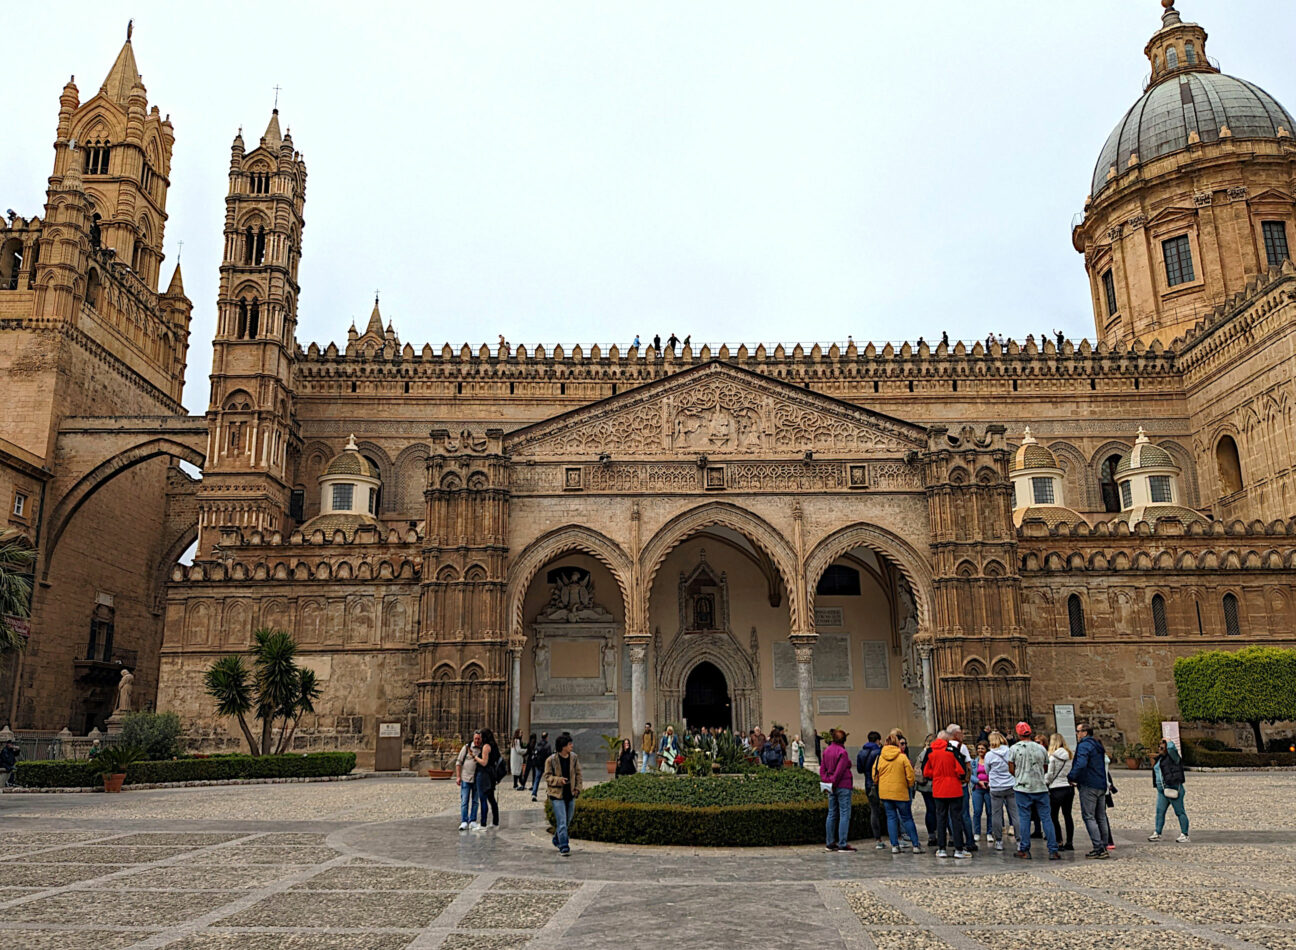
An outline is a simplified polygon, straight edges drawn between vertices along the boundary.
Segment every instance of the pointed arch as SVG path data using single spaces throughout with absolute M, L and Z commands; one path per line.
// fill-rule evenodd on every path
M 524 636 L 523 606 L 527 590 L 535 576 L 546 564 L 566 554 L 581 553 L 593 557 L 606 567 L 617 583 L 622 597 L 625 615 L 629 617 L 632 608 L 631 579 L 633 571 L 632 560 L 616 542 L 594 529 L 579 525 L 570 525 L 552 531 L 532 541 L 510 565 L 505 580 L 506 597 L 511 621 L 510 636 L 520 641 Z

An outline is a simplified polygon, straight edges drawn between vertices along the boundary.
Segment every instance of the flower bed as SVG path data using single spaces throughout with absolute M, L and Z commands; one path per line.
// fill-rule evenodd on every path
M 345 775 L 355 768 L 356 755 L 349 752 L 320 752 L 303 755 L 264 756 L 232 755 L 136 762 L 128 767 L 125 785 L 135 785 L 216 780 L 315 777 Z M 101 780 L 90 761 L 19 761 L 13 781 L 18 786 L 32 788 L 75 788 L 101 785 Z
M 570 830 L 573 838 L 634 844 L 710 846 L 770 846 L 821 843 L 824 839 L 828 802 L 813 772 L 799 770 L 763 770 L 747 775 L 703 777 L 645 775 L 627 776 L 587 789 L 578 800 Z M 859 790 L 854 797 L 850 834 L 853 839 L 867 836 L 869 820 L 867 797 Z M 546 801 L 546 813 L 552 825 L 552 807 Z

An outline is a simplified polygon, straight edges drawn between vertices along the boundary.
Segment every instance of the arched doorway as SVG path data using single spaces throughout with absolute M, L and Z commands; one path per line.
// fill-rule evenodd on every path
M 688 727 L 716 727 L 729 728 L 732 723 L 732 711 L 727 681 L 722 671 L 712 663 L 704 661 L 693 668 L 687 677 L 683 702 L 683 715 Z

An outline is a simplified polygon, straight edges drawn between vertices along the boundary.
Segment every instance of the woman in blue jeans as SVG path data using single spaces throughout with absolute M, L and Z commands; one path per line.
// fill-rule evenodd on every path
M 484 728 L 481 733 L 482 741 L 480 752 L 474 756 L 478 765 L 474 779 L 476 798 L 480 805 L 480 827 L 484 829 L 487 824 L 487 818 L 493 809 L 491 825 L 497 828 L 499 824 L 499 810 L 495 795 L 495 781 L 493 775 L 494 764 L 500 759 L 499 747 L 492 731 Z
M 1179 843 L 1189 843 L 1189 821 L 1184 804 L 1184 786 L 1185 774 L 1178 749 L 1173 741 L 1162 739 L 1153 768 L 1153 780 L 1157 793 L 1154 833 L 1148 837 L 1150 841 L 1160 840 L 1165 822 L 1167 809 L 1172 807 L 1177 817 L 1181 833 L 1177 839 Z
M 853 782 L 850 758 L 844 746 L 847 736 L 843 730 L 835 729 L 831 732 L 832 742 L 824 749 L 820 767 L 820 782 L 830 786 L 828 814 L 826 821 L 826 850 L 830 852 L 853 852 L 857 850 L 848 843 L 853 791 Z
M 971 835 L 974 842 L 982 833 L 982 818 L 984 814 L 984 841 L 989 842 L 992 822 L 991 815 L 991 801 L 989 791 L 989 775 L 985 760 L 988 749 L 988 742 L 977 742 L 973 781 L 970 786 L 971 800 Z
M 913 819 L 910 798 L 917 777 L 907 756 L 903 754 L 898 735 L 894 732 L 887 737 L 873 765 L 873 779 L 881 803 L 885 809 L 892 854 L 898 854 L 901 850 L 900 833 L 904 832 L 916 855 L 924 851 L 918 844 L 917 830 Z

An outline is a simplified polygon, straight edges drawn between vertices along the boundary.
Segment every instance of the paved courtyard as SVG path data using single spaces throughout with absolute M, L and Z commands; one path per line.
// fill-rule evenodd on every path
M 112 950 L 129 947 L 180 950 L 359 950 L 630 947 L 654 934 L 686 947 L 953 948 L 1156 950 L 1214 947 L 1296 949 L 1296 773 L 1190 774 L 1186 802 L 1193 824 L 1191 845 L 1146 842 L 1153 805 L 1148 773 L 1117 773 L 1116 859 L 1097 863 L 1070 852 L 1064 862 L 1021 862 L 983 849 L 970 863 L 862 849 L 857 855 L 830 855 L 817 848 L 712 850 L 634 848 L 576 842 L 571 858 L 557 857 L 530 796 L 502 787 L 503 824 L 497 832 L 457 833 L 457 794 L 452 784 L 408 778 L 376 778 L 340 783 L 217 787 L 127 792 L 121 796 L 5 794 L 0 797 L 0 946 L 33 950 Z

